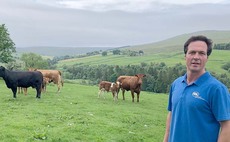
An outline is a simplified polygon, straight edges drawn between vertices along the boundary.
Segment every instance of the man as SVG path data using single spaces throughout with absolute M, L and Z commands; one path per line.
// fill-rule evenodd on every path
M 164 138 L 164 142 L 230 142 L 230 95 L 226 86 L 224 85 L 205 70 L 205 66 L 209 56 L 212 51 L 212 41 L 206 37 L 201 35 L 197 36 L 193 36 L 186 41 L 184 45 L 184 49 L 187 72 L 184 76 L 178 78 L 172 83 L 169 95 L 168 109 L 169 111 L 166 122 L 166 130 Z

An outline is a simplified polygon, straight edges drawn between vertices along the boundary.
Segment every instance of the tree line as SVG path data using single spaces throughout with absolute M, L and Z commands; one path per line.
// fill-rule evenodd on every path
M 161 62 L 162 63 L 149 63 L 151 64 L 144 63 L 140 63 L 140 65 L 127 65 L 123 66 L 115 65 L 116 66 L 102 64 L 102 65 L 93 66 L 76 64 L 72 66 L 64 66 L 64 74 L 66 79 L 78 79 L 89 80 L 89 84 L 94 85 L 98 84 L 100 81 L 104 80 L 112 82 L 115 82 L 118 76 L 123 75 L 134 75 L 139 73 L 143 73 L 147 76 L 143 79 L 142 90 L 159 93 L 165 93 L 169 92 L 170 86 L 173 81 L 178 77 L 184 75 L 186 72 L 186 67 L 180 63 L 179 63 L 172 67 L 168 67 L 165 63 Z M 215 77 L 219 79 L 230 88 L 230 84 L 228 76 L 225 74 L 218 74 L 211 72 Z
M 214 45 L 213 49 L 222 50 L 230 50 L 230 43 L 221 43 L 219 44 L 214 44 Z

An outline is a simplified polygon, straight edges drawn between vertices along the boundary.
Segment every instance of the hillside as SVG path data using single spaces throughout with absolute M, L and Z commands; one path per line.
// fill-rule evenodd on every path
M 58 67 L 61 68 L 64 66 L 70 66 L 76 64 L 96 65 L 100 64 L 117 65 L 128 65 L 144 63 L 157 63 L 162 62 L 166 63 L 166 65 L 170 66 L 174 66 L 175 64 L 180 63 L 184 64 L 183 44 L 188 38 L 189 37 L 193 35 L 202 34 L 206 35 L 210 38 L 213 39 L 214 44 L 217 43 L 228 43 L 230 38 L 230 31 L 202 31 L 204 32 L 199 32 L 188 34 L 186 34 L 171 38 L 160 42 L 142 45 L 128 47 L 120 48 L 120 50 L 127 50 L 125 49 L 140 51 L 138 50 L 143 50 L 145 55 L 141 56 L 135 56 L 133 57 L 125 55 L 113 55 L 111 52 L 106 56 L 97 55 L 93 56 L 89 56 L 82 58 L 76 58 L 65 60 L 59 62 Z M 221 66 L 227 62 L 229 62 L 230 51 L 216 50 L 215 49 L 210 57 L 209 56 L 209 61 L 207 65 L 207 70 L 212 71 L 219 73 L 226 73 L 230 75 L 230 73 L 222 69 Z
M 143 50 L 145 53 L 150 54 L 155 54 L 160 52 L 165 53 L 173 52 L 178 51 L 178 52 L 183 51 L 183 45 L 186 40 L 190 37 L 194 35 L 204 35 L 211 39 L 212 39 L 214 44 L 221 43 L 226 43 L 230 42 L 230 31 L 201 31 L 197 32 L 191 33 L 181 35 L 168 39 L 154 43 L 145 44 L 143 45 L 139 45 L 128 47 L 125 49 L 136 50 L 136 51 Z

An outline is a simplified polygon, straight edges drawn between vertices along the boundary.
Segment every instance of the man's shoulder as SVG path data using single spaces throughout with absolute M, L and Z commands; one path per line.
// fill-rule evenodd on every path
M 183 76 L 181 76 L 175 79 L 174 82 L 181 82 L 185 80 L 185 75 Z

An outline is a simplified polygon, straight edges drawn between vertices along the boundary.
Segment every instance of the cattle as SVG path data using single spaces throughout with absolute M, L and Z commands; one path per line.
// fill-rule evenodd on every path
M 46 93 L 44 92 L 46 92 L 46 87 L 48 83 L 52 82 L 49 78 L 43 77 L 42 88 L 42 92 Z M 18 93 L 23 93 L 24 92 L 25 97 L 27 94 L 27 88 L 18 87 Z
M 22 87 L 18 87 L 17 90 L 18 95 L 19 94 L 23 93 L 23 88 Z
M 22 93 L 23 95 L 23 91 L 25 96 L 27 95 L 27 88 L 19 87 L 17 87 L 17 93 L 20 94 Z
M 28 88 L 29 87 L 35 88 L 37 92 L 36 98 L 40 98 L 41 94 L 42 83 L 43 81 L 43 76 L 41 72 L 35 71 L 10 71 L 5 68 L 6 67 L 0 66 L 0 78 L 1 76 L 4 80 L 7 87 L 12 90 L 13 94 L 13 97 L 16 98 L 17 88 L 18 87 Z
M 144 74 L 137 74 L 133 76 L 120 76 L 117 78 L 117 82 L 121 83 L 120 84 L 118 91 L 118 94 L 120 89 L 122 90 L 123 100 L 125 100 L 125 96 L 124 95 L 125 91 L 129 91 L 130 89 L 132 97 L 132 102 L 134 102 L 134 93 L 138 94 L 137 95 L 137 102 L 139 102 L 139 97 L 141 89 L 142 81 L 143 77 L 147 76 Z
M 58 89 L 57 92 L 58 94 L 60 91 L 61 85 L 63 88 L 63 81 L 61 73 L 61 71 L 57 70 L 51 70 L 35 69 L 31 68 L 28 70 L 32 71 L 30 70 L 35 71 L 40 71 L 42 73 L 43 77 L 49 78 L 49 83 L 52 82 L 55 84 L 57 84 Z
M 117 95 L 119 87 L 119 84 L 118 84 L 111 82 L 106 81 L 102 81 L 99 83 L 99 87 L 98 98 L 100 97 L 102 92 L 104 93 L 105 91 L 108 92 L 112 92 L 113 97 L 114 101 L 117 100 Z
M 43 81 L 42 90 L 44 92 L 46 92 L 46 88 L 47 84 L 51 83 L 53 81 L 46 77 L 43 77 Z

